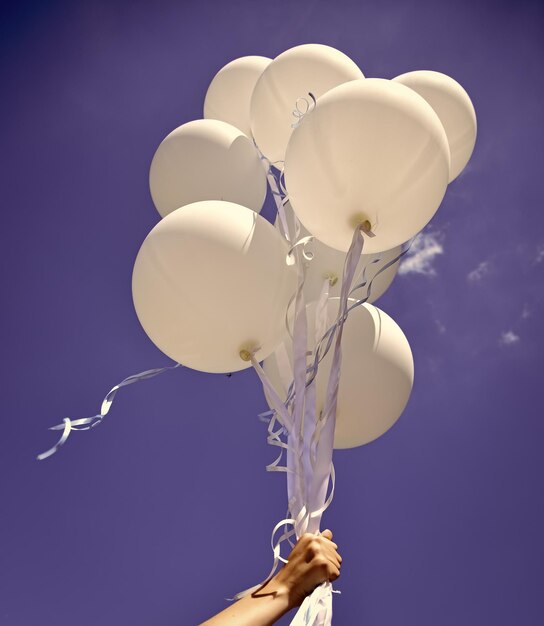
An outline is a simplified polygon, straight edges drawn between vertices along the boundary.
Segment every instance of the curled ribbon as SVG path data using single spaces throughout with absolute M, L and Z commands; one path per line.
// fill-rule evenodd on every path
M 315 238 L 314 236 L 310 235 L 302 238 L 292 245 L 287 254 L 286 261 L 287 265 L 295 265 L 295 259 L 293 253 L 296 247 L 302 246 L 302 254 L 305 260 L 310 261 L 314 258 L 314 253 L 306 250 L 306 245 L 312 242 Z
M 295 108 L 292 112 L 293 117 L 295 117 L 297 121 L 290 126 L 293 128 L 295 128 L 299 126 L 306 115 L 315 108 L 316 104 L 316 99 L 314 95 L 310 92 L 308 92 L 308 96 L 310 97 L 311 101 L 304 97 L 298 98 L 295 104 Z M 301 103 L 304 107 L 302 110 L 300 107 Z
M 49 428 L 49 430 L 63 430 L 61 437 L 53 447 L 42 453 L 37 456 L 37 460 L 43 460 L 55 454 L 66 441 L 73 430 L 89 430 L 100 424 L 109 411 L 116 395 L 119 389 L 125 386 L 144 380 L 152 378 L 169 370 L 177 368 L 181 366 L 179 363 L 172 366 L 147 370 L 138 374 L 132 375 L 124 379 L 107 393 L 101 405 L 99 414 L 90 417 L 73 420 L 69 418 L 64 418 L 63 423 Z

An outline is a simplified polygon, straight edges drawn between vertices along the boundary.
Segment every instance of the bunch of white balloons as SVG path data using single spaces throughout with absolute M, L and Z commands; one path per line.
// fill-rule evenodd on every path
M 144 330 L 160 350 L 180 364 L 203 372 L 230 373 L 252 366 L 241 354 L 254 351 L 280 396 L 286 399 L 292 376 L 292 348 L 285 320 L 297 286 L 297 269 L 288 259 L 293 240 L 287 241 L 280 219 L 275 226 L 259 215 L 267 192 L 267 171 L 278 174 L 286 197 L 284 218 L 297 226 L 299 237 L 313 236 L 304 289 L 309 321 L 310 353 L 315 349 L 313 319 L 324 281 L 329 281 L 328 318 L 332 324 L 338 312 L 338 289 L 345 255 L 357 224 L 367 223 L 374 236 L 366 239 L 359 267 L 369 283 L 379 270 L 400 256 L 401 246 L 421 231 L 437 211 L 449 184 L 463 170 L 473 151 L 476 135 L 476 116 L 468 94 L 454 79 L 435 71 L 413 71 L 390 80 L 364 77 L 360 68 L 343 53 L 325 45 L 311 44 L 294 47 L 272 59 L 256 56 L 238 58 L 221 69 L 213 79 L 205 96 L 204 119 L 186 122 L 163 139 L 153 158 L 150 170 L 151 197 L 162 218 L 143 242 L 135 263 L 132 283 L 135 308 Z M 397 323 L 371 303 L 386 290 L 395 276 L 398 260 L 375 278 L 367 303 L 352 310 L 344 326 L 344 351 L 334 444 L 338 448 L 356 447 L 377 438 L 395 423 L 407 403 L 413 383 L 413 360 L 409 344 Z M 330 366 L 326 356 L 319 368 L 317 383 L 317 412 L 323 403 Z

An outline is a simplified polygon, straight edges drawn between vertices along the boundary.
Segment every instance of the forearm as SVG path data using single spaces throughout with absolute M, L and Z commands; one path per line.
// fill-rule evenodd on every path
M 274 577 L 266 586 L 250 595 L 243 598 L 230 606 L 220 613 L 200 625 L 201 626 L 272 626 L 275 622 L 292 608 L 287 588 Z

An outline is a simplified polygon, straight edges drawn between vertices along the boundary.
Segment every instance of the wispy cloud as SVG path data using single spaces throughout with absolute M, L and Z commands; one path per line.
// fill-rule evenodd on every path
M 532 316 L 532 311 L 528 304 L 526 302 L 523 307 L 521 315 L 521 319 L 527 319 Z
M 538 264 L 544 261 L 544 243 L 538 246 L 534 261 L 535 264 Z
M 490 261 L 483 261 L 474 269 L 467 274 L 467 280 L 472 283 L 481 281 L 484 276 L 489 274 L 491 267 Z
M 436 271 L 433 265 L 435 259 L 438 255 L 443 254 L 444 250 L 442 243 L 442 235 L 438 232 L 424 232 L 419 234 L 412 244 L 410 250 L 400 265 L 398 273 L 402 275 L 413 273 L 429 276 L 436 276 Z
M 510 330 L 502 333 L 499 339 L 499 344 L 505 346 L 514 344 L 519 342 L 520 338 L 517 334 Z

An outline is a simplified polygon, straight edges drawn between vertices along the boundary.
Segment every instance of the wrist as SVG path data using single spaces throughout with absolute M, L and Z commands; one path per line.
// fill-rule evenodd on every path
M 298 596 L 301 596 L 296 591 L 292 582 L 287 577 L 283 576 L 283 570 L 280 570 L 271 580 L 267 585 L 265 589 L 268 590 L 269 588 L 277 593 L 278 597 L 282 598 L 287 604 L 287 610 L 290 610 L 301 605 L 302 599 Z

